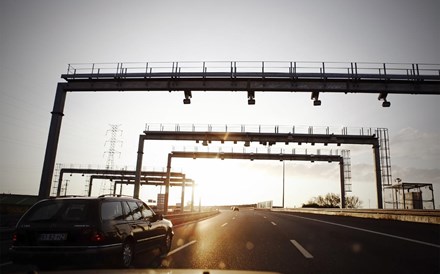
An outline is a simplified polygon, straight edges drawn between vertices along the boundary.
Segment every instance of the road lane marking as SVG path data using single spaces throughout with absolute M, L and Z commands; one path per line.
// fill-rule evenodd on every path
M 9 262 L 6 262 L 2 264 L 0 264 L 0 267 L 4 267 L 3 266 L 14 264 L 13 263 L 12 261 L 7 261 Z
M 291 243 L 301 252 L 304 257 L 308 259 L 312 259 L 313 257 L 313 255 L 312 255 L 303 247 L 296 241 L 294 240 L 290 240 Z
M 272 222 L 271 221 L 272 225 L 276 226 L 277 224 L 274 222 Z
M 188 242 L 188 243 L 177 248 L 169 252 L 168 253 L 166 256 L 167 257 L 187 247 L 191 245 L 196 243 L 196 240 L 192 240 L 194 241 Z
M 232 220 L 235 220 L 235 217 L 233 217 Z
M 284 215 L 286 215 L 298 218 L 314 221 L 323 223 L 342 227 L 351 229 L 370 233 L 388 237 L 407 241 L 424 245 L 440 248 L 440 245 L 435 244 L 431 243 L 403 237 L 390 234 L 371 230 L 356 227 L 335 223 L 321 220 L 310 218 L 299 216 L 287 214 Z
M 224 223 L 224 224 L 220 226 L 223 227 L 227 225 L 229 223 Z

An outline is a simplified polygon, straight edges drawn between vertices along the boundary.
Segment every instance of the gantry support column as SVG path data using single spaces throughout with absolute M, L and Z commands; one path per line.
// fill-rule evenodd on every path
M 376 139 L 373 145 L 373 149 L 375 165 L 376 183 L 377 197 L 378 209 L 383 209 L 382 187 L 382 176 L 380 160 L 380 148 L 379 141 Z
M 342 159 L 339 163 L 340 167 L 340 173 L 341 191 L 341 208 L 345 208 L 346 206 L 346 201 L 345 188 L 345 184 L 344 167 L 344 162 Z
M 58 83 L 56 93 L 52 114 L 47 143 L 41 178 L 39 192 L 38 196 L 40 200 L 41 199 L 48 198 L 50 195 L 51 184 L 55 163 L 58 144 L 62 121 L 64 106 L 65 105 L 66 91 L 65 89 L 66 83 Z
M 139 138 L 138 148 L 137 155 L 137 160 L 135 176 L 135 181 L 133 197 L 135 198 L 139 198 L 140 186 L 140 182 L 142 166 L 143 155 L 144 145 L 144 140 L 143 135 L 140 135 Z
M 195 187 L 195 183 L 196 182 L 192 181 L 192 188 L 191 203 L 191 212 L 195 211 L 194 210 L 194 199 Z
M 185 189 L 186 177 L 184 174 L 182 184 L 181 200 L 181 211 L 183 214 L 184 210 L 184 205 Z
M 172 155 L 170 154 L 168 154 L 167 167 L 167 172 L 166 170 L 167 176 L 166 174 L 165 188 L 164 207 L 164 214 L 167 214 L 168 210 L 169 194 L 170 183 L 171 171 L 171 167 Z
M 60 172 L 58 180 L 57 192 L 56 197 L 59 197 L 61 194 L 62 180 L 63 182 L 64 172 L 62 168 L 60 171 Z

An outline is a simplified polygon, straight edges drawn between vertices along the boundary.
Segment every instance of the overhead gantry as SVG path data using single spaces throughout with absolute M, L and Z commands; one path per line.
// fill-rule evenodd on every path
M 165 186 L 168 194 L 169 192 L 169 186 L 174 187 L 181 187 L 181 204 L 184 205 L 185 195 L 185 189 L 188 185 L 192 188 L 191 197 L 191 211 L 195 210 L 194 209 L 194 200 L 195 184 L 194 180 L 185 178 L 187 177 L 183 173 L 182 178 L 175 178 L 168 174 L 165 179 L 162 175 L 162 177 L 142 177 L 140 183 L 141 185 L 160 186 Z M 120 192 L 122 195 L 122 185 L 125 184 L 135 185 L 135 177 L 131 176 L 105 175 L 93 175 L 90 177 L 89 194 L 87 195 L 91 196 L 91 191 L 94 178 L 95 179 L 101 179 L 110 180 L 114 182 L 113 194 L 116 195 L 116 185 L 120 183 Z M 168 201 L 166 201 L 165 206 L 166 210 L 164 211 L 167 212 L 168 206 Z M 182 209 L 183 212 L 183 206 Z
M 310 127 L 308 134 L 298 133 L 291 133 L 296 131 L 292 128 L 290 132 L 280 132 L 279 128 L 275 127 L 275 132 L 248 132 L 242 127 L 243 132 L 225 131 L 209 131 L 213 129 L 208 127 L 208 131 L 183 131 L 179 127 L 175 127 L 173 131 L 168 131 L 163 128 L 156 130 L 152 130 L 147 126 L 147 130 L 143 134 L 139 136 L 137 164 L 136 165 L 136 183 L 134 189 L 134 197 L 138 197 L 140 184 L 142 160 L 143 159 L 144 143 L 147 140 L 167 140 L 190 141 L 201 142 L 206 145 L 213 142 L 221 142 L 219 143 L 231 142 L 236 143 L 243 142 L 245 146 L 250 146 L 251 143 L 256 142 L 262 144 L 274 145 L 278 143 L 287 144 L 291 143 L 304 144 L 308 143 L 313 145 L 318 144 L 328 145 L 333 144 L 340 145 L 344 144 L 365 145 L 372 145 L 374 157 L 376 186 L 378 208 L 383 208 L 382 189 L 381 155 L 380 152 L 380 141 L 377 136 L 377 133 L 384 129 L 380 129 L 361 131 L 359 135 L 350 135 L 344 128 L 341 134 L 335 134 L 328 131 L 324 134 L 315 134 Z M 171 167 L 167 166 L 167 171 Z
M 58 83 L 56 91 L 39 190 L 39 198 L 46 198 L 50 196 L 51 183 L 53 174 L 67 92 L 77 92 L 142 91 L 178 91 L 183 92 L 185 104 L 190 104 L 194 91 L 238 91 L 247 93 L 249 105 L 255 104 L 257 92 L 309 92 L 315 106 L 322 105 L 318 95 L 323 92 L 330 93 L 355 93 L 376 94 L 386 108 L 390 106 L 387 96 L 391 94 L 411 94 L 440 95 L 440 65 L 420 64 L 347 63 L 301 62 L 163 62 L 159 63 L 69 64 L 66 74 L 60 75 L 65 82 Z
M 57 191 L 57 196 L 61 196 L 61 187 L 64 175 L 65 174 L 88 174 L 92 175 L 96 179 L 117 179 L 121 180 L 134 181 L 136 172 L 135 170 L 114 170 L 106 169 L 72 168 L 62 168 L 59 175 Z M 190 182 L 193 180 L 186 179 L 186 175 L 182 173 L 177 172 L 173 172 L 147 171 L 142 171 L 140 180 L 145 184 L 152 183 L 152 185 L 159 184 L 165 182 L 166 178 L 169 178 L 171 182 L 181 182 L 186 181 Z M 89 185 L 88 195 L 90 196 L 92 188 L 93 182 L 91 181 Z
M 309 161 L 313 162 L 317 161 L 334 162 L 338 162 L 340 166 L 340 176 L 341 198 L 341 208 L 345 208 L 346 186 L 344 166 L 344 157 L 338 155 L 306 154 L 286 154 L 282 153 L 278 154 L 268 153 L 249 153 L 227 152 L 198 152 L 194 151 L 190 152 L 184 151 L 173 151 L 168 154 L 167 167 L 167 173 L 171 171 L 172 162 L 172 158 L 190 158 L 195 159 L 199 158 L 214 159 L 219 159 L 223 160 L 225 159 L 256 160 L 267 160 L 290 161 Z M 171 178 L 168 175 L 165 184 L 165 212 L 167 212 L 168 206 L 168 198 L 169 188 Z

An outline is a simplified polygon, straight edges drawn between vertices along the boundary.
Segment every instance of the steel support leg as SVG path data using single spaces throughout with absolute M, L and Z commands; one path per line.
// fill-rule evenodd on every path
M 344 163 L 342 159 L 339 164 L 340 166 L 340 175 L 341 193 L 341 208 L 346 208 L 346 201 L 345 188 L 345 184 L 344 167 Z
M 41 178 L 39 192 L 39 199 L 49 198 L 50 194 L 51 183 L 55 165 L 56 155 L 58 144 L 62 121 L 64 107 L 65 103 L 66 93 L 65 87 L 66 83 L 58 83 L 56 93 L 52 114 L 47 143 Z
M 140 188 L 140 184 L 142 165 L 143 156 L 144 144 L 144 140 L 143 135 L 140 135 L 139 138 L 138 148 L 137 155 L 137 162 L 136 167 L 135 180 L 133 197 L 135 198 L 139 198 Z
M 383 209 L 382 187 L 381 165 L 380 164 L 380 146 L 378 141 L 376 141 L 376 142 L 373 146 L 375 165 L 376 182 L 377 198 L 378 209 Z
M 167 214 L 168 212 L 169 193 L 170 184 L 171 168 L 172 155 L 170 154 L 168 154 L 166 179 L 165 184 L 165 189 L 164 214 Z
M 184 206 L 185 194 L 185 189 L 186 177 L 184 174 L 182 184 L 181 203 L 181 211 L 183 214 L 184 210 Z

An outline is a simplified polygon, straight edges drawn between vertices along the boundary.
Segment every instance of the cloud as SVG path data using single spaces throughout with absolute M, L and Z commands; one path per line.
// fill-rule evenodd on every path
M 396 164 L 397 165 L 427 169 L 433 169 L 440 168 L 440 133 L 423 132 L 413 128 L 409 127 L 401 130 L 396 135 L 391 137 L 390 142 L 391 161 L 392 165 Z
M 393 166 L 392 170 L 393 178 L 401 178 L 403 182 L 420 183 L 431 183 L 440 185 L 440 168 L 434 169 L 412 168 L 397 166 Z

